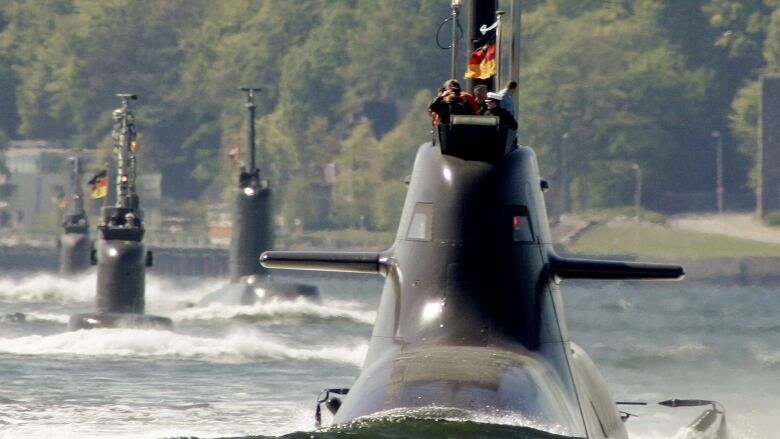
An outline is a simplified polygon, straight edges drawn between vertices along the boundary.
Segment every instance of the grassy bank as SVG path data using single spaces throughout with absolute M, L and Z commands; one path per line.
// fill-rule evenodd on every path
M 364 250 L 368 251 L 385 249 L 389 247 L 393 244 L 395 237 L 395 231 L 372 231 L 356 229 L 339 229 L 335 230 L 307 231 L 300 233 L 294 233 L 278 239 L 277 246 L 281 248 L 298 249 L 331 249 L 354 250 Z
M 574 242 L 565 247 L 571 254 L 591 255 L 632 255 L 663 258 L 694 258 L 760 256 L 780 256 L 780 245 L 719 235 L 654 226 L 626 224 L 624 225 L 599 225 L 591 227 L 581 233 Z

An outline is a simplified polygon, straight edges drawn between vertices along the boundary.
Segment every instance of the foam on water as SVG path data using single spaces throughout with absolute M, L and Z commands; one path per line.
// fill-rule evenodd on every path
M 280 300 L 275 298 L 270 300 L 247 306 L 213 303 L 205 307 L 194 307 L 175 311 L 169 315 L 176 321 L 197 321 L 241 318 L 250 320 L 296 318 L 330 320 L 343 320 L 371 325 L 376 317 L 376 312 L 367 310 L 362 303 L 352 301 L 330 300 L 322 304 L 314 303 L 303 298 L 299 298 L 295 300 Z
M 69 316 L 65 314 L 61 314 L 41 312 L 30 311 L 23 313 L 18 312 L 1 316 L 0 317 L 0 321 L 13 322 L 27 322 L 31 323 L 33 322 L 37 323 L 39 322 L 48 323 L 67 324 L 69 320 Z
M 0 301 L 38 303 L 49 303 L 53 302 L 64 303 L 74 303 L 90 301 L 94 299 L 96 286 L 95 272 L 87 272 L 87 273 L 72 277 L 61 277 L 57 274 L 41 273 L 19 278 L 11 277 L 0 277 Z
M 95 299 L 97 282 L 95 270 L 91 270 L 86 273 L 71 277 L 62 277 L 55 273 L 38 273 L 18 277 L 0 276 L 0 301 L 32 303 L 92 303 Z M 181 308 L 198 301 L 206 294 L 227 281 L 220 279 L 209 279 L 205 282 L 201 279 L 179 279 L 161 277 L 147 274 L 145 285 L 145 295 L 148 312 L 163 312 Z
M 436 407 L 412 408 L 407 408 L 386 410 L 366 417 L 359 418 L 353 422 L 359 423 L 378 419 L 396 422 L 408 419 L 425 419 L 441 421 L 460 422 L 468 421 L 481 424 L 500 425 L 518 427 L 522 427 L 562 436 L 568 436 L 572 434 L 565 426 L 544 424 L 528 418 L 516 413 L 496 411 L 483 413 L 456 409 Z
M 269 334 L 249 329 L 236 330 L 221 338 L 200 337 L 165 331 L 134 329 L 91 329 L 45 336 L 33 335 L 15 338 L 0 338 L 0 353 L 20 355 L 51 356 L 83 356 L 153 358 L 194 359 L 215 362 L 251 361 L 273 359 L 314 360 L 361 365 L 368 346 L 364 341 L 353 341 L 338 345 L 327 345 L 310 348 L 289 347 Z

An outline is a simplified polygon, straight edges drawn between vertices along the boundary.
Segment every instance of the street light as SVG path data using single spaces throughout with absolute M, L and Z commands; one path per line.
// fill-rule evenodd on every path
M 560 160 L 561 186 L 562 208 L 562 213 L 568 213 L 570 206 L 568 179 L 568 170 L 567 147 L 567 142 L 570 134 L 566 132 L 561 135 Z
M 723 164 L 722 135 L 718 130 L 712 132 L 712 137 L 716 139 L 717 143 L 716 152 L 716 187 L 717 209 L 719 214 L 723 213 L 723 198 L 724 194 L 723 181 Z
M 640 165 L 634 162 L 630 167 L 634 170 L 636 182 L 635 188 L 634 199 L 635 221 L 639 221 L 641 205 L 642 179 L 642 171 Z

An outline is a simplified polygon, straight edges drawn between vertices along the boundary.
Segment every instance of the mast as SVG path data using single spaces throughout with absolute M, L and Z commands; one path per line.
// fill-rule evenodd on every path
M 80 183 L 81 177 L 81 165 L 79 156 L 75 156 L 70 159 L 71 167 L 69 186 L 70 197 L 68 205 L 68 215 L 84 215 L 83 198 L 83 194 Z
M 245 106 L 247 110 L 248 135 L 246 140 L 247 144 L 247 172 L 251 175 L 255 175 L 259 176 L 259 171 L 256 166 L 255 147 L 255 117 L 256 105 L 254 102 L 254 92 L 260 92 L 262 88 L 244 87 L 238 88 L 246 93 L 246 101 Z
M 117 161 L 116 191 L 117 195 L 116 207 L 136 209 L 138 205 L 138 200 L 135 190 L 137 161 L 135 151 L 137 147 L 134 114 L 129 107 L 129 100 L 137 100 L 137 94 L 120 93 L 115 95 L 121 99 L 121 107 L 113 112 L 115 122 L 112 134 L 114 141 L 114 151 Z
M 459 38 L 458 31 L 460 26 L 458 20 L 460 9 L 462 6 L 463 0 L 452 0 L 451 5 L 451 19 L 452 23 L 451 34 L 451 71 L 450 78 L 456 79 L 458 74 L 457 71 L 459 44 Z

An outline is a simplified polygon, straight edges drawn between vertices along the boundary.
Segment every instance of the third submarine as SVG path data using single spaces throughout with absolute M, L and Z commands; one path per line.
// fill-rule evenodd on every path
M 242 166 L 238 178 L 238 187 L 235 194 L 229 257 L 230 284 L 204 296 L 198 304 L 204 306 L 214 303 L 233 305 L 251 305 L 260 300 L 272 298 L 290 299 L 303 298 L 314 301 L 320 301 L 318 288 L 313 285 L 272 279 L 268 270 L 258 264 L 258 259 L 262 252 L 273 248 L 274 239 L 272 209 L 272 192 L 267 180 L 260 178 L 260 171 L 255 162 L 255 112 L 254 93 L 259 92 L 261 88 L 241 87 L 240 90 L 246 93 L 246 107 L 248 112 L 247 163 Z

